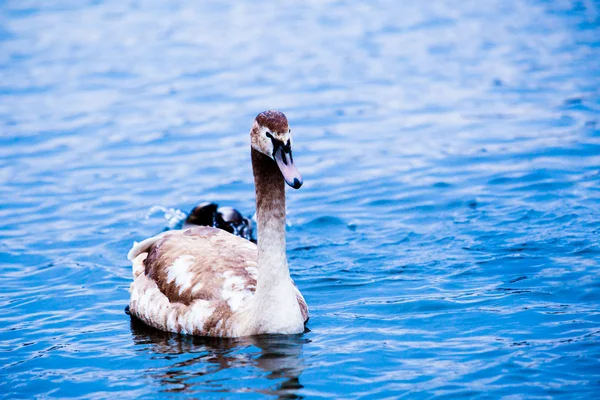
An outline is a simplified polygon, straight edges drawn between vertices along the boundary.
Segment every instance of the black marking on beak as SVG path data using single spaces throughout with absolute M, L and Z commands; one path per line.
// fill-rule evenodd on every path
M 280 147 L 282 151 L 282 160 L 286 166 L 288 164 L 287 155 L 289 155 L 290 160 L 293 164 L 292 152 L 291 147 L 291 142 L 289 138 L 286 143 L 272 136 L 270 132 L 266 132 L 266 136 L 270 138 L 272 142 L 273 147 L 273 151 L 272 155 L 275 159 L 275 154 Z

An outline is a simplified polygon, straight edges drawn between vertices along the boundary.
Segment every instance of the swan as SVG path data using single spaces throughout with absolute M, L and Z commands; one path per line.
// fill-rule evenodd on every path
M 295 189 L 301 188 L 303 181 L 292 157 L 292 137 L 286 116 L 279 111 L 269 110 L 257 115 L 250 130 L 251 156 L 255 185 L 258 234 L 260 239 L 258 245 L 220 229 L 208 226 L 202 226 L 179 230 L 167 231 L 134 245 L 127 257 L 132 262 L 133 280 L 130 286 L 130 313 L 148 325 L 164 331 L 212 337 L 240 337 L 264 334 L 294 334 L 303 332 L 309 317 L 308 306 L 290 276 L 286 254 L 286 228 L 285 183 Z
M 251 219 L 246 218 L 237 210 L 231 207 L 220 207 L 215 203 L 203 203 L 193 208 L 188 215 L 182 225 L 182 229 L 191 228 L 195 226 L 210 226 L 221 229 L 240 237 L 255 242 L 252 235 L 253 232 Z

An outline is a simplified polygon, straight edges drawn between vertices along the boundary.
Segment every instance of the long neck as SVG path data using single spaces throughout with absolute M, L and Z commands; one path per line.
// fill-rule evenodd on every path
M 256 192 L 257 217 L 258 231 L 258 266 L 259 270 L 256 293 L 262 297 L 270 290 L 283 282 L 289 282 L 290 278 L 286 254 L 286 222 L 285 185 L 283 178 L 275 162 L 270 158 L 252 148 L 251 152 Z

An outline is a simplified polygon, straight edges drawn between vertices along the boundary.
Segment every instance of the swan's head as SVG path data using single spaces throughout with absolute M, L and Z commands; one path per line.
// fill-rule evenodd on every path
M 302 178 L 294 163 L 292 155 L 292 137 L 286 116 L 281 112 L 274 110 L 269 110 L 261 113 L 256 117 L 251 131 L 251 146 L 257 151 L 273 159 L 277 164 L 287 184 L 296 189 L 300 188 L 303 182 Z

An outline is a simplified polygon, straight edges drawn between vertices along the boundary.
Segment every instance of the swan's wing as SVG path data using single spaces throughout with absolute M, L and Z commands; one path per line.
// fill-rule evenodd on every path
M 148 253 L 144 263 L 144 272 L 147 277 L 155 282 L 160 291 L 168 298 L 171 303 L 176 302 L 188 305 L 196 300 L 217 301 L 228 301 L 233 294 L 228 292 L 254 292 L 256 283 L 257 267 L 257 247 L 252 243 L 221 230 L 210 227 L 198 227 L 180 231 L 166 232 L 144 249 Z

